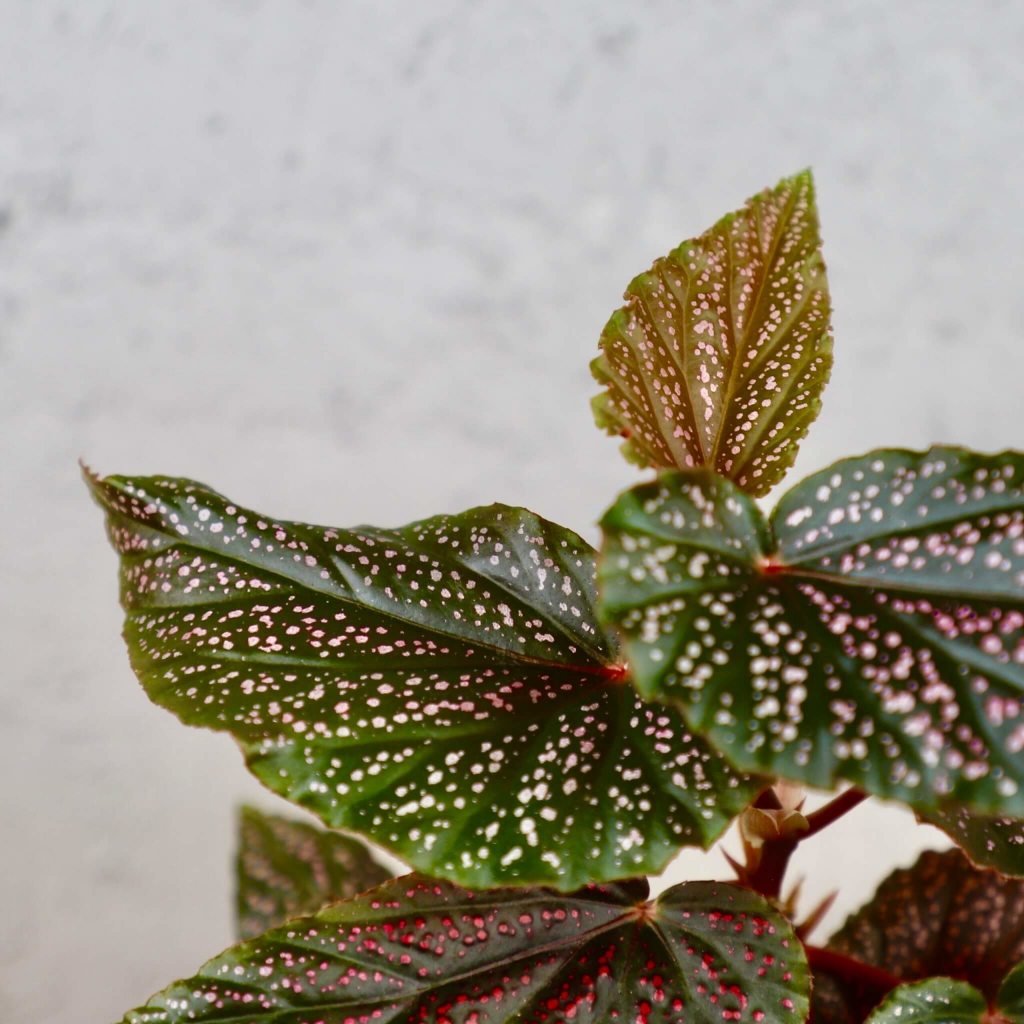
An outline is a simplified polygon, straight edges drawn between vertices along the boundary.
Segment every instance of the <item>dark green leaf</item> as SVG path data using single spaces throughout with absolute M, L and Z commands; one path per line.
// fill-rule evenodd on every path
M 744 491 L 761 496 L 780 480 L 794 460 L 799 443 L 820 410 L 820 396 L 831 372 L 830 304 L 812 178 L 807 170 L 752 198 L 744 209 L 725 217 L 706 233 L 683 244 L 632 281 L 624 296 L 628 304 L 614 313 L 601 335 L 601 354 L 592 364 L 593 375 L 607 389 L 593 400 L 596 423 L 610 434 L 627 437 L 622 450 L 628 459 L 643 466 L 681 469 L 708 466 L 733 479 Z
M 683 845 L 709 845 L 757 792 L 758 783 L 737 775 L 705 741 L 690 735 L 679 713 L 638 699 L 594 613 L 594 553 L 579 537 L 524 510 L 495 505 L 392 530 L 368 527 L 346 530 L 280 522 L 232 504 L 199 484 L 181 480 L 108 478 L 91 482 L 122 560 L 121 591 L 131 663 L 151 698 L 189 724 L 229 731 L 240 741 L 251 770 L 271 789 L 315 812 L 333 827 L 359 832 L 422 870 L 474 886 L 535 881 L 567 889 L 592 881 L 659 871 Z
M 995 1014 L 989 1014 L 988 1002 L 979 990 L 965 981 L 954 981 L 950 978 L 932 978 L 909 985 L 900 985 L 867 1020 L 869 1024 L 992 1024 L 998 1020 L 1017 1024 L 1024 1019 L 1024 964 L 1020 964 L 1004 979 L 995 998 Z
M 934 977 L 926 980 L 901 986 L 893 991 L 868 1018 L 868 1024 L 981 1024 L 987 1012 L 987 1003 L 979 991 L 968 983 L 944 977 Z
M 1024 958 L 1024 882 L 1005 879 L 993 872 L 977 870 L 958 849 L 939 853 L 926 851 L 912 868 L 896 870 L 881 884 L 872 901 L 859 910 L 828 943 L 829 949 L 885 970 L 908 983 L 940 974 L 962 979 L 980 989 L 988 1001 L 996 997 L 1001 980 Z M 814 1018 L 817 1024 L 859 1024 L 879 1001 L 880 993 L 864 985 L 850 983 L 831 974 L 816 972 L 814 984 Z
M 1003 981 L 995 1000 L 995 1013 L 990 1015 L 988 1003 L 983 994 L 966 982 L 940 977 L 902 986 L 893 991 L 868 1019 L 868 1024 L 994 1024 L 999 1021 L 1017 1024 L 1024 1019 L 1024 963 L 1013 970 Z
M 1020 1024 L 1024 1019 L 1024 962 L 1015 968 L 1004 978 L 997 995 L 995 1006 L 998 1015 L 1014 1024 Z
M 984 456 L 949 447 L 922 453 L 887 449 L 843 461 L 805 480 L 783 497 L 769 522 L 735 485 L 706 471 L 667 473 L 622 495 L 604 518 L 605 545 L 601 567 L 602 611 L 626 636 L 629 662 L 642 695 L 676 701 L 695 730 L 704 732 L 743 770 L 768 772 L 828 789 L 847 779 L 866 791 L 927 809 L 957 803 L 981 812 L 1024 815 L 1024 457 L 1017 453 Z
M 999 815 L 984 815 L 971 812 L 962 807 L 932 811 L 918 811 L 918 819 L 941 829 L 957 843 L 978 867 L 995 869 L 1006 876 L 1024 878 L 1024 821 Z
M 808 1013 L 809 978 L 802 948 L 784 917 L 753 892 L 720 883 L 696 882 L 678 886 L 648 904 L 645 881 L 585 889 L 570 896 L 543 889 L 509 889 L 472 893 L 442 882 L 407 875 L 365 895 L 236 946 L 207 963 L 195 977 L 172 985 L 123 1019 L 129 1024 L 231 1022 L 238 1024 L 342 1024 L 375 1021 L 384 1024 L 488 1024 L 573 1021 L 588 1022 L 719 1024 L 723 1021 L 800 1024 Z
M 314 913 L 326 905 L 353 897 L 387 880 L 390 873 L 374 861 L 368 849 L 356 840 L 305 824 L 266 814 L 252 807 L 242 807 L 239 816 L 239 844 L 236 867 L 238 935 L 249 939 L 300 915 Z

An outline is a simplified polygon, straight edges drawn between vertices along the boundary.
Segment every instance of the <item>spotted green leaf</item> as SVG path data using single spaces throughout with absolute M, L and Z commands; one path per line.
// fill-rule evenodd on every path
M 350 898 L 388 880 L 389 872 L 377 863 L 363 844 L 349 837 L 262 812 L 252 807 L 242 807 L 239 816 L 239 839 L 236 868 L 238 934 L 242 938 L 251 938 L 294 917 L 315 912 L 328 904 Z
M 738 774 L 670 708 L 642 702 L 626 681 L 614 644 L 596 623 L 593 551 L 577 536 L 522 509 L 496 505 L 393 529 L 338 529 L 283 522 L 242 508 L 199 484 L 174 478 L 91 480 L 121 559 L 121 594 L 131 663 L 150 697 L 188 724 L 228 731 L 238 739 L 251 771 L 271 789 L 317 813 L 328 825 L 362 834 L 420 869 L 472 886 L 531 881 L 571 889 L 588 882 L 660 871 L 682 845 L 709 845 L 757 792 L 759 784 Z
M 733 479 L 745 492 L 761 496 L 780 480 L 794 460 L 799 443 L 820 410 L 820 397 L 831 371 L 830 303 L 811 172 L 805 171 L 751 198 L 744 209 L 728 215 L 699 237 L 685 242 L 631 282 L 624 296 L 628 303 L 613 314 L 601 335 L 601 353 L 590 366 L 595 377 L 607 389 L 593 400 L 596 423 L 610 434 L 626 437 L 622 450 L 627 459 L 642 466 L 683 469 L 708 466 Z
M 920 822 L 935 825 L 951 837 L 976 865 L 983 868 L 992 868 L 1009 877 L 1024 878 L 1024 820 L 998 815 L 977 814 L 961 807 L 916 813 Z
M 828 789 L 847 779 L 870 793 L 927 809 L 958 803 L 977 811 L 1024 816 L 1024 455 L 981 455 L 954 448 L 936 448 L 924 453 L 885 449 L 839 462 L 789 490 L 768 520 L 736 485 L 707 471 L 667 473 L 622 495 L 603 518 L 602 613 L 621 630 L 636 683 L 644 697 L 674 700 L 695 729 L 703 732 L 744 771 L 764 771 Z
M 982 1024 L 988 1009 L 986 1001 L 979 991 L 968 983 L 945 977 L 935 977 L 923 981 L 901 986 L 894 990 L 868 1018 L 868 1024 Z
M 884 969 L 902 981 L 912 982 L 938 975 L 954 976 L 980 989 L 986 1000 L 995 1000 L 1003 978 L 1024 958 L 1024 882 L 1003 878 L 994 872 L 977 870 L 958 849 L 941 852 L 926 851 L 911 868 L 894 871 L 880 886 L 872 900 L 850 918 L 829 942 L 827 949 Z M 814 981 L 814 1019 L 817 1024 L 860 1024 L 883 995 L 871 987 L 816 970 Z
M 978 989 L 966 982 L 944 977 L 936 977 L 920 982 L 897 987 L 868 1018 L 868 1024 L 994 1024 L 998 1022 L 1017 1024 L 1024 1020 L 1024 964 L 1020 964 L 1006 977 L 1001 985 L 991 1015 L 987 999 Z
M 231 1022 L 235 1024 L 348 1024 L 359 1021 L 444 1024 L 608 1021 L 719 1024 L 723 1021 L 800 1024 L 809 1009 L 809 978 L 803 950 L 785 918 L 754 893 L 726 884 L 695 882 L 677 886 L 649 903 L 645 881 L 589 888 L 568 896 L 546 889 L 502 889 L 475 893 L 423 877 L 405 876 L 353 900 L 333 906 L 234 947 L 207 963 L 195 977 L 173 984 L 123 1019 L 128 1024 Z

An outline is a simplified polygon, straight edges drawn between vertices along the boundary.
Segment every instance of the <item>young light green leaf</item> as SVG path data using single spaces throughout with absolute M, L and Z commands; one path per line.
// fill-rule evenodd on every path
M 419 869 L 471 885 L 536 882 L 571 890 L 586 882 L 659 872 L 683 845 L 709 845 L 763 785 L 738 774 L 670 708 L 642 702 L 626 682 L 616 649 L 595 620 L 594 553 L 579 537 L 524 510 L 496 505 L 391 530 L 364 527 L 348 530 L 287 523 L 244 509 L 195 482 L 160 478 L 90 480 L 120 557 L 125 634 L 133 667 L 151 698 L 189 724 L 228 731 L 239 740 L 250 768 L 269 788 L 315 812 L 330 826 L 360 833 Z
M 543 889 L 507 889 L 475 893 L 423 877 L 405 876 L 346 903 L 340 903 L 225 951 L 189 979 L 172 985 L 124 1017 L 125 1024 L 199 1024 L 230 1021 L 240 1024 L 338 1024 L 367 1021 L 448 1024 L 520 1024 L 527 1021 L 621 1022 L 800 1024 L 809 1009 L 809 977 L 803 950 L 786 919 L 753 892 L 724 884 L 697 881 L 678 886 L 649 903 L 645 881 L 585 889 L 570 896 Z
M 940 974 L 953 975 L 979 988 L 987 1000 L 995 1000 L 1002 979 L 1024 958 L 1024 882 L 1002 878 L 994 872 L 977 870 L 958 849 L 939 853 L 926 851 L 912 868 L 895 870 L 880 886 L 872 900 L 850 918 L 828 943 L 828 949 L 882 969 L 909 983 Z M 880 1000 L 880 993 L 866 984 L 856 984 L 827 972 L 814 971 L 814 1019 L 817 1024 L 860 1024 Z M 1006 989 L 1008 999 L 1016 988 Z
M 387 880 L 390 873 L 377 863 L 363 844 L 347 836 L 268 814 L 251 807 L 242 807 L 239 814 L 239 839 L 236 866 L 236 900 L 238 933 L 240 938 L 251 938 L 300 915 L 315 913 L 328 904 L 351 898 Z
M 595 377 L 607 389 L 593 400 L 596 423 L 610 434 L 624 436 L 623 454 L 638 465 L 682 469 L 708 466 L 734 480 L 745 492 L 761 496 L 783 477 L 820 408 L 820 397 L 831 371 L 830 303 L 811 172 L 805 171 L 751 198 L 744 209 L 726 216 L 703 235 L 685 242 L 632 281 L 624 296 L 628 303 L 613 314 L 601 336 L 601 353 L 590 366 Z
M 1024 878 L 1024 820 L 998 815 L 977 814 L 961 807 L 929 811 L 917 811 L 917 818 L 923 823 L 934 825 L 946 833 L 964 851 L 974 864 L 982 868 L 991 868 L 1008 877 Z
M 983 1024 L 988 1008 L 986 1001 L 979 991 L 968 983 L 945 977 L 934 977 L 919 982 L 899 986 L 868 1016 L 866 1024 Z
M 600 571 L 602 613 L 623 632 L 635 682 L 644 697 L 675 700 L 695 729 L 705 733 L 744 771 L 765 771 L 825 789 L 844 779 L 875 795 L 930 809 L 957 803 L 980 812 L 1024 816 L 1024 455 L 980 455 L 951 447 L 922 453 L 887 449 L 843 461 L 807 479 L 785 495 L 768 523 L 738 486 L 705 470 L 665 474 L 622 495 L 602 520 L 605 539 Z

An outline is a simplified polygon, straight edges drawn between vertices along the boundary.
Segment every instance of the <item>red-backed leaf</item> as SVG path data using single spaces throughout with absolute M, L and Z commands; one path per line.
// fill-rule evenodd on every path
M 391 874 L 376 862 L 363 844 L 349 837 L 302 823 L 263 813 L 253 807 L 242 807 L 239 816 L 239 841 L 236 865 L 236 887 L 237 930 L 240 938 L 251 938 L 300 915 L 314 913 L 326 905 L 353 897 L 387 880 Z
M 601 612 L 622 631 L 633 678 L 644 697 L 670 700 L 742 770 L 774 773 L 828 790 L 844 779 L 875 795 L 930 809 L 959 804 L 977 811 L 1024 816 L 1024 456 L 1013 452 L 985 456 L 952 447 L 922 453 L 885 449 L 842 461 L 800 483 L 783 497 L 769 521 L 736 485 L 709 472 L 667 473 L 622 495 L 601 521 L 605 536 L 600 570 Z
M 809 1009 L 809 978 L 803 950 L 786 919 L 753 892 L 720 883 L 694 882 L 675 887 L 648 904 L 645 881 L 585 889 L 570 896 L 545 889 L 506 889 L 473 893 L 442 882 L 409 876 L 233 947 L 206 964 L 194 977 L 175 983 L 123 1018 L 126 1024 L 215 1024 L 345 1024 L 364 1021 L 388 1024 L 524 1024 L 620 1021 L 624 1024 L 720 1024 L 724 1021 L 758 1024 L 801 1024 Z
M 592 373 L 606 389 L 593 402 L 596 423 L 610 434 L 626 437 L 622 452 L 631 462 L 661 468 L 710 467 L 733 479 L 744 491 L 761 496 L 783 477 L 820 408 L 820 397 L 831 371 L 830 303 L 811 174 L 807 170 L 751 198 L 744 209 L 728 215 L 701 236 L 689 240 L 633 280 L 625 294 L 627 305 L 615 312 L 604 329 Z
M 498 505 L 391 529 L 339 529 L 284 522 L 244 509 L 199 484 L 174 478 L 90 480 L 121 558 L 121 598 L 127 614 L 125 634 L 133 667 L 150 697 L 188 724 L 228 731 L 239 740 L 251 770 L 266 786 L 319 815 L 328 825 L 360 833 L 422 870 L 474 886 L 533 881 L 569 890 L 590 881 L 659 872 L 683 845 L 708 846 L 757 792 L 760 784 L 736 773 L 709 744 L 691 734 L 677 711 L 638 698 L 594 612 L 594 552 L 577 535 L 521 509 Z
M 914 981 L 940 974 L 970 982 L 990 1000 L 995 998 L 1003 977 L 1024 958 L 1024 882 L 1004 879 L 994 872 L 977 870 L 958 849 L 939 853 L 926 851 L 912 868 L 896 870 L 882 883 L 871 902 L 850 917 L 826 948 L 885 970 L 901 980 Z M 814 1014 L 815 1024 L 860 1024 L 883 995 L 868 984 L 855 984 L 829 973 L 815 971 Z

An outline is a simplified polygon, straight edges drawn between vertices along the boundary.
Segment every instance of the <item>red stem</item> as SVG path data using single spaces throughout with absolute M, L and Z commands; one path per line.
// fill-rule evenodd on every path
M 747 884 L 761 894 L 770 899 L 779 899 L 790 857 L 801 841 L 816 834 L 853 809 L 867 798 L 866 794 L 854 788 L 850 788 L 816 811 L 807 816 L 809 830 L 793 836 L 766 841 L 763 846 L 760 861 L 756 869 L 749 874 Z M 768 788 L 753 805 L 765 809 L 779 809 L 781 805 L 773 789 Z
M 757 868 L 748 875 L 747 884 L 761 894 L 771 899 L 778 899 L 790 857 L 801 841 L 818 833 L 855 808 L 867 798 L 866 794 L 851 787 L 807 817 L 808 829 L 798 835 L 765 841 Z M 847 982 L 867 987 L 881 996 L 903 983 L 901 979 L 882 968 L 873 966 L 834 951 L 805 944 L 804 948 L 812 972 L 827 972 Z M 760 795 L 754 805 L 765 810 L 781 809 L 781 805 L 776 793 L 770 787 Z M 814 925 L 821 917 L 817 912 L 812 917 Z
M 809 830 L 801 835 L 802 839 L 816 834 L 856 807 L 867 798 L 867 794 L 852 787 L 840 794 L 821 808 L 807 816 Z
M 762 847 L 761 858 L 756 869 L 748 877 L 749 886 L 768 899 L 778 899 L 780 894 L 789 859 L 798 844 L 798 839 L 794 838 L 767 840 Z
M 806 945 L 805 950 L 809 965 L 813 972 L 823 971 L 834 975 L 845 981 L 866 985 L 881 994 L 885 993 L 902 984 L 902 980 L 884 969 L 867 964 L 837 952 L 819 947 Z

